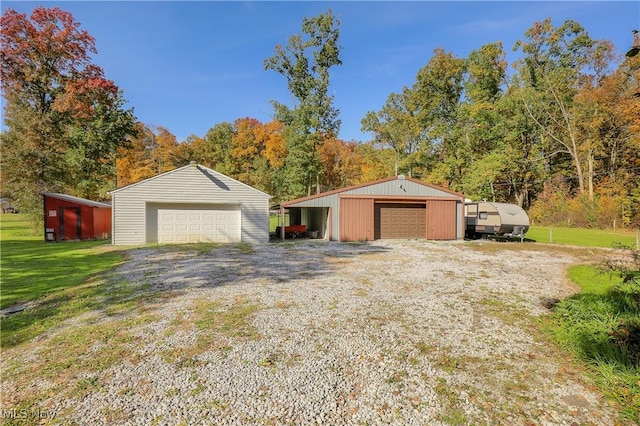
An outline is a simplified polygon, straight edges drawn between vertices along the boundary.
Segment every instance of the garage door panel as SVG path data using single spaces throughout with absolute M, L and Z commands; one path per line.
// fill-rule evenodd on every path
M 165 243 L 221 242 L 237 242 L 241 241 L 240 229 L 241 215 L 239 207 L 215 206 L 198 208 L 166 208 L 158 209 L 158 241 Z
M 381 203 L 376 205 L 375 211 L 376 229 L 376 238 L 383 239 L 425 238 L 426 234 L 426 211 L 424 205 L 408 204 L 385 204 Z

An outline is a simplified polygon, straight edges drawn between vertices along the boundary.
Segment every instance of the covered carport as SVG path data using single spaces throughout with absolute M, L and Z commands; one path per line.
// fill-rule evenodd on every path
M 276 205 L 271 209 L 277 209 L 279 213 L 278 223 L 276 227 L 276 236 L 280 238 L 292 236 L 297 237 L 328 239 L 329 209 L 325 207 L 286 207 L 282 205 Z M 281 229 L 284 225 L 286 234 L 282 236 Z

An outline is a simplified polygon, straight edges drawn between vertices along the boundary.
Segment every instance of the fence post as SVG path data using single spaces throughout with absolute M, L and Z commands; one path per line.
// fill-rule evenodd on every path
M 553 241 L 552 227 L 550 225 L 549 230 L 549 242 L 552 243 Z
M 636 232 L 636 250 L 640 250 L 640 229 L 637 229 Z

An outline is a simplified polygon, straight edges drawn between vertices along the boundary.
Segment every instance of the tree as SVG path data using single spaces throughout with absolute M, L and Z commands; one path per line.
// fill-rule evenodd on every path
M 0 68 L 3 94 L 6 101 L 4 114 L 7 130 L 3 136 L 3 191 L 10 193 L 22 208 L 37 218 L 41 212 L 39 192 L 49 190 L 67 191 L 75 194 L 99 197 L 105 194 L 104 181 L 112 182 L 115 177 L 113 166 L 118 147 L 127 144 L 127 137 L 135 133 L 133 110 L 123 110 L 124 100 L 116 85 L 104 77 L 102 69 L 91 62 L 91 54 L 97 53 L 94 40 L 86 31 L 80 29 L 70 13 L 54 8 L 36 7 L 29 17 L 8 8 L 0 19 L 2 47 L 0 51 Z
M 276 200 L 281 200 L 281 195 L 280 190 L 276 182 L 276 178 L 283 166 L 287 153 L 283 134 L 284 124 L 276 120 L 266 123 L 259 123 L 254 129 L 254 134 L 262 149 L 259 157 L 254 160 L 254 171 L 253 182 L 255 187 L 274 196 Z
M 358 144 L 355 148 L 355 153 L 360 161 L 360 170 L 359 177 L 355 183 L 364 183 L 392 176 L 394 175 L 396 157 L 396 153 L 393 149 L 377 147 L 372 143 Z
M 278 120 L 274 120 L 261 126 L 257 130 L 259 138 L 264 141 L 265 148 L 264 155 L 268 161 L 271 168 L 275 169 L 279 169 L 283 167 L 287 153 L 285 145 L 285 141 L 283 136 L 284 124 Z
M 235 130 L 232 124 L 227 122 L 223 122 L 217 124 L 206 132 L 205 139 L 206 143 L 204 151 L 204 156 L 211 164 L 214 169 L 224 174 L 231 174 L 233 170 L 231 160 L 232 140 Z
M 274 100 L 275 118 L 285 124 L 287 128 L 284 133 L 287 156 L 283 170 L 289 195 L 294 197 L 309 194 L 314 184 L 320 193 L 320 164 L 317 149 L 324 141 L 337 136 L 340 127 L 339 112 L 333 105 L 333 97 L 328 91 L 330 85 L 329 72 L 331 67 L 341 64 L 339 40 L 339 23 L 330 11 L 312 18 L 303 18 L 302 33 L 291 36 L 286 47 L 276 46 L 274 55 L 264 61 L 264 70 L 273 70 L 283 75 L 287 81 L 288 88 L 295 99 L 293 109 Z
M 205 152 L 206 151 L 207 141 L 203 138 L 194 134 L 187 136 L 186 140 L 178 144 L 178 151 L 174 162 L 184 165 L 189 164 L 192 160 L 207 167 L 214 168 Z
M 567 20 L 558 28 L 553 27 L 551 19 L 536 23 L 525 34 L 525 39 L 516 43 L 514 50 L 521 49 L 526 56 L 515 64 L 519 72 L 517 83 L 527 87 L 529 93 L 523 95 L 523 102 L 528 115 L 533 119 L 549 143 L 549 154 L 567 154 L 573 163 L 579 194 L 585 194 L 584 163 L 586 159 L 591 165 L 593 153 L 593 149 L 584 143 L 579 127 L 580 106 L 575 100 L 582 84 L 589 79 L 589 73 L 598 74 L 607 68 L 607 61 L 611 56 L 611 45 L 591 39 L 585 29 L 575 21 Z
M 435 173 L 431 173 L 431 180 L 435 182 L 455 189 L 459 186 L 465 163 L 461 156 L 465 148 L 459 145 L 456 130 L 458 119 L 458 111 L 462 101 L 465 60 L 458 57 L 441 49 L 435 49 L 434 55 L 424 67 L 419 71 L 413 88 L 420 100 L 422 113 L 423 126 L 427 133 L 429 144 L 436 153 L 438 161 L 434 165 Z
M 625 55 L 625 56 L 629 57 L 633 57 L 637 56 L 640 51 L 640 33 L 638 30 L 634 29 L 633 31 L 632 29 L 633 37 L 633 43 L 631 49 L 629 49 Z
M 234 122 L 235 131 L 232 140 L 232 146 L 231 155 L 233 166 L 233 177 L 248 184 L 252 184 L 252 176 L 254 172 L 254 161 L 261 156 L 265 148 L 264 141 L 257 137 L 256 130 L 261 124 L 257 119 L 247 117 L 239 119 Z
M 436 180 L 447 185 L 453 183 L 452 170 L 458 170 L 462 163 L 458 166 L 443 163 L 443 160 L 455 160 L 455 155 L 448 156 L 454 145 L 453 139 L 457 113 L 463 90 L 462 82 L 465 62 L 442 49 L 435 49 L 434 55 L 424 67 L 418 71 L 415 82 L 411 88 L 404 87 L 400 94 L 392 93 L 379 112 L 370 111 L 361 122 L 363 131 L 373 132 L 375 144 L 392 147 L 396 154 L 396 175 L 400 172 L 415 175 L 429 174 L 436 167 L 442 172 Z
M 154 133 L 154 140 L 155 144 L 153 147 L 152 156 L 154 163 L 154 168 L 155 174 L 163 173 L 175 169 L 178 165 L 176 161 L 178 157 L 179 147 L 176 136 L 172 134 L 169 130 L 159 125 Z
M 389 147 L 395 151 L 395 157 L 394 174 L 411 172 L 414 165 L 415 167 L 414 154 L 420 149 L 425 149 L 423 145 L 426 137 L 426 133 L 419 104 L 416 100 L 416 93 L 405 87 L 401 94 L 393 93 L 389 95 L 385 104 L 379 112 L 369 111 L 361 121 L 361 130 L 365 132 L 372 132 L 374 136 L 373 142 L 380 147 Z
M 167 129 L 161 126 L 152 129 L 138 122 L 137 129 L 137 136 L 132 138 L 127 146 L 119 149 L 117 162 L 118 176 L 118 187 L 129 185 L 187 164 L 190 160 L 186 148 L 178 144 L 176 137 Z
M 128 145 L 119 147 L 116 159 L 117 178 L 115 187 L 118 188 L 132 184 L 148 178 L 154 176 L 155 172 L 149 151 L 154 144 L 153 139 L 155 136 L 152 131 L 141 123 L 137 123 L 136 128 L 137 131 L 135 137 L 131 137 Z
M 328 190 L 349 186 L 355 184 L 360 174 L 360 159 L 356 151 L 356 142 L 345 142 L 339 139 L 335 138 L 324 143 L 320 148 L 319 155 L 322 166 L 321 185 Z
M 109 99 L 95 105 L 92 116 L 71 124 L 67 128 L 67 150 L 64 155 L 66 175 L 68 185 L 73 191 L 78 196 L 90 199 L 107 199 L 107 192 L 117 187 L 116 174 L 116 159 L 119 148 L 129 144 L 129 137 L 135 133 L 135 118 L 132 111 L 123 109 L 124 101 L 120 92 L 116 92 Z
M 498 107 L 503 95 L 503 89 L 506 83 L 506 65 L 505 56 L 501 43 L 491 43 L 471 52 L 465 60 L 465 78 L 462 82 L 464 89 L 464 99 L 457 109 L 457 117 L 454 128 L 455 152 L 454 159 L 446 159 L 445 163 L 459 163 L 459 189 L 473 199 L 490 199 L 496 202 L 500 196 L 494 184 L 512 159 L 507 157 L 507 150 L 505 146 L 503 129 L 498 124 L 504 119 Z
M 496 178 L 499 182 L 498 189 L 503 190 L 503 198 L 497 200 L 514 202 L 524 208 L 529 208 L 531 201 L 542 188 L 542 182 L 544 174 L 544 167 L 548 164 L 545 155 L 543 139 L 537 130 L 537 126 L 527 113 L 521 100 L 520 87 L 510 85 L 504 94 L 496 104 L 496 114 L 499 118 L 496 124 L 498 134 L 502 138 L 495 149 L 504 153 L 504 161 L 501 167 L 501 172 Z

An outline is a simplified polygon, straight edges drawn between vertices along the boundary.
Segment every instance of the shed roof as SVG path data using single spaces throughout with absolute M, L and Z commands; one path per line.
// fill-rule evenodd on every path
M 78 204 L 90 206 L 91 207 L 110 208 L 111 206 L 109 203 L 94 201 L 86 199 L 65 194 L 53 193 L 47 192 L 43 192 L 42 195 L 48 197 L 70 202 Z
M 400 175 L 360 184 L 342 188 L 292 200 L 280 204 L 284 208 L 293 206 L 299 203 L 319 198 L 348 192 L 362 188 L 396 180 L 401 181 L 407 181 L 446 193 L 464 200 L 464 196 L 463 194 L 433 185 L 427 183 L 416 179 Z
M 165 172 L 141 181 L 110 191 L 109 194 L 113 194 L 122 191 L 141 185 L 164 176 L 169 175 L 188 168 L 195 168 L 210 179 L 212 175 L 215 177 L 227 179 L 237 183 L 259 193 L 271 198 L 272 196 L 249 185 L 209 168 L 193 162 L 191 164 Z

